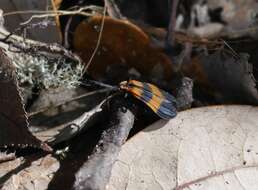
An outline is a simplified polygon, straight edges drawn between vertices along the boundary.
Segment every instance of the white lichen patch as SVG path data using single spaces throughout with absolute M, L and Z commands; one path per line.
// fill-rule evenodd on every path
M 62 86 L 66 86 L 68 88 L 72 88 L 78 86 L 78 85 L 83 73 L 83 65 L 74 63 L 70 61 L 67 61 L 63 58 L 53 58 L 51 59 L 47 57 L 43 56 L 33 56 L 28 54 L 22 53 L 16 53 L 13 57 L 13 62 L 17 69 L 17 74 L 20 85 L 24 85 L 37 86 L 44 89 L 55 88 Z

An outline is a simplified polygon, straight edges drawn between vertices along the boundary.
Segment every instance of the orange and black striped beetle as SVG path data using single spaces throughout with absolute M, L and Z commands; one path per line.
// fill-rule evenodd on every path
M 176 100 L 172 95 L 165 91 L 160 89 L 156 86 L 152 84 L 135 80 L 130 80 L 121 82 L 118 86 L 113 86 L 99 82 L 90 80 L 86 80 L 89 82 L 97 85 L 102 86 L 115 91 L 119 89 L 119 90 L 127 92 L 131 94 L 136 98 L 143 102 L 155 112 L 159 117 L 167 120 L 172 118 L 176 116 L 177 115 L 176 104 Z
M 142 101 L 143 102 L 155 112 L 160 118 L 167 119 L 167 120 L 172 118 L 176 116 L 177 112 L 176 107 L 176 99 L 170 94 L 160 89 L 156 86 L 152 84 L 135 80 L 127 80 L 129 81 L 124 81 L 120 83 L 119 88 L 131 94 L 136 98 Z

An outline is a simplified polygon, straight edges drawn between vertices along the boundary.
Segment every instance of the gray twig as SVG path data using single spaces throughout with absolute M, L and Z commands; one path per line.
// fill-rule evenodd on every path
M 134 121 L 134 116 L 131 111 L 125 109 L 125 103 L 123 99 L 119 104 L 115 104 L 111 105 L 113 110 L 111 108 L 111 117 L 109 125 L 110 127 L 104 130 L 100 139 L 94 150 L 93 154 L 90 157 L 87 162 L 83 164 L 83 165 L 76 174 L 75 179 L 76 177 L 73 189 L 78 190 L 85 189 L 98 190 L 105 189 L 105 187 L 108 182 L 111 172 L 112 167 L 115 162 L 122 145 L 126 140 L 133 125 Z

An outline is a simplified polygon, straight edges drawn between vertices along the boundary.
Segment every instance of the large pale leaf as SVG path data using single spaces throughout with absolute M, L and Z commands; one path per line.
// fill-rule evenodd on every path
M 203 190 L 232 189 L 258 189 L 258 108 L 246 106 L 220 106 L 195 109 L 179 113 L 176 118 L 169 121 L 160 121 L 149 127 L 134 137 L 125 144 L 112 171 L 112 176 L 107 189 L 111 190 L 118 189 L 136 190 L 139 189 L 157 190 L 185 189 Z

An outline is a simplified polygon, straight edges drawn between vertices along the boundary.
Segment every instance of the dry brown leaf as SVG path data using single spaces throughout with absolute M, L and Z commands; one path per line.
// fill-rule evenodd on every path
M 119 20 L 106 17 L 104 23 L 104 28 L 102 33 L 100 45 L 96 54 L 89 68 L 89 73 L 93 76 L 97 78 L 103 77 L 105 73 L 108 73 L 113 66 L 115 72 L 119 72 L 121 76 L 120 80 L 124 78 L 126 71 L 133 68 L 146 77 L 154 78 L 158 78 L 161 80 L 171 78 L 172 69 L 172 65 L 169 58 L 159 49 L 152 47 L 149 37 L 139 28 L 135 25 L 127 21 Z M 84 61 L 84 62 L 88 63 L 96 46 L 100 31 L 100 24 L 102 20 L 102 16 L 94 16 L 80 23 L 76 29 L 74 35 L 74 50 L 79 53 Z M 120 72 L 122 71 L 116 68 L 120 66 L 126 68 L 125 72 Z
M 59 162 L 55 158 L 50 155 L 46 156 L 38 159 L 29 164 L 29 166 L 22 170 L 18 169 L 25 166 L 24 165 L 29 161 L 22 158 L 17 159 L 13 161 L 7 162 L 0 165 L 0 173 L 1 177 L 5 177 L 3 176 L 6 175 L 15 171 L 15 169 L 18 171 L 4 182 L 1 189 L 6 190 L 12 190 L 16 189 L 23 190 L 43 190 L 47 189 L 48 185 L 48 184 L 53 177 L 54 173 L 58 170 L 59 166 Z
M 31 134 L 28 128 L 28 123 L 26 115 L 20 94 L 20 92 L 17 81 L 17 77 L 15 71 L 15 67 L 2 49 L 0 49 L 0 109 L 0 146 L 1 148 L 9 146 L 19 147 L 24 148 L 22 147 L 30 146 L 43 149 L 49 152 L 51 148 Z

